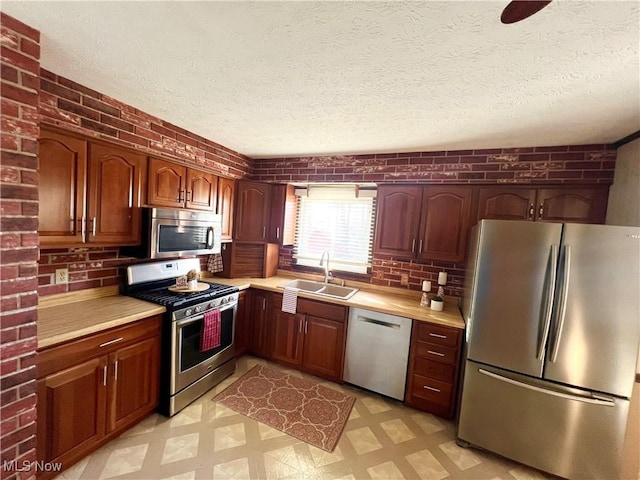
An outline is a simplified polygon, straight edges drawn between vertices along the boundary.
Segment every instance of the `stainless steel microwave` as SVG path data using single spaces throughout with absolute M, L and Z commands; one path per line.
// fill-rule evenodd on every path
M 213 213 L 192 211 L 183 209 L 153 208 L 143 207 L 142 218 L 142 241 L 140 246 L 134 247 L 122 247 L 122 253 L 140 258 L 173 258 L 186 256 L 221 253 L 222 216 Z

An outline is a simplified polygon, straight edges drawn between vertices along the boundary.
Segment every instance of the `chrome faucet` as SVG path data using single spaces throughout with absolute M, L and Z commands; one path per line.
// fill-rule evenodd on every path
M 324 265 L 325 273 L 324 279 L 324 283 L 328 283 L 329 281 L 332 277 L 329 271 L 329 252 L 325 250 L 322 254 L 319 265 L 322 266 Z M 326 255 L 326 264 L 324 261 Z

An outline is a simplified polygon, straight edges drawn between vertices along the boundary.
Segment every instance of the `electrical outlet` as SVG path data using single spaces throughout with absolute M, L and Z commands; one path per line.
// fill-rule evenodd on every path
M 401 274 L 401 282 L 400 280 L 401 285 L 405 286 L 408 285 L 409 281 L 409 277 L 408 274 Z
M 68 269 L 64 268 L 66 269 L 56 269 L 55 278 L 55 283 L 58 284 L 64 284 L 68 283 Z

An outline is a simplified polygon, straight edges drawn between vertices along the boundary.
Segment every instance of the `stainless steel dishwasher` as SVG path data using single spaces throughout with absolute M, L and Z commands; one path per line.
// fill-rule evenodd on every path
M 411 319 L 357 308 L 350 308 L 344 371 L 343 377 L 344 381 L 399 400 L 404 400 L 412 321 Z

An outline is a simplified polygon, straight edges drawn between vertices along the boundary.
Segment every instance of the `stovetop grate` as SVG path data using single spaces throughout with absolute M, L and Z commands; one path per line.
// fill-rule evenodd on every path
M 173 292 L 168 290 L 168 287 L 154 288 L 143 290 L 130 291 L 125 294 L 133 297 L 175 309 L 197 304 L 212 299 L 221 297 L 239 291 L 236 287 L 220 284 L 210 283 L 210 288 L 202 292 Z

